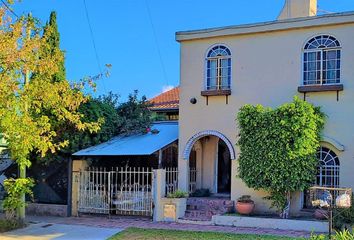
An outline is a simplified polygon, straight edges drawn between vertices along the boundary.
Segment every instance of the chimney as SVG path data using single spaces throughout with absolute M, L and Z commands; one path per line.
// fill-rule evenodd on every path
M 306 17 L 315 16 L 317 15 L 317 0 L 285 0 L 285 3 L 283 8 L 279 16 L 278 15 L 278 20 L 280 20 L 292 18 Z

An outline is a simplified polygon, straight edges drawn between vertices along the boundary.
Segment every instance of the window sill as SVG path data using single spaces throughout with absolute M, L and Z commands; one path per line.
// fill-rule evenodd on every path
M 302 93 L 313 92 L 319 92 L 336 91 L 343 91 L 343 84 L 335 84 L 333 85 L 309 85 L 299 86 L 298 88 L 298 92 Z
M 231 90 L 204 90 L 206 91 L 201 91 L 201 96 L 227 96 L 231 95 Z

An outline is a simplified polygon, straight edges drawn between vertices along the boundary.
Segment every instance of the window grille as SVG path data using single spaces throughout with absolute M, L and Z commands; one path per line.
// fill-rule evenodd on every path
M 309 40 L 306 44 L 304 48 L 303 61 L 303 85 L 318 85 L 335 84 L 340 83 L 340 77 L 341 53 L 341 49 L 339 41 L 333 37 L 328 35 L 321 35 L 313 38 Z
M 207 81 L 206 90 L 226 90 L 230 89 L 231 79 L 231 52 L 227 47 L 220 45 L 214 47 L 208 52 L 207 57 Z
M 320 147 L 317 153 L 318 163 L 316 179 L 314 183 L 315 186 L 322 187 L 338 188 L 340 185 L 340 163 L 337 155 L 331 150 L 325 147 Z M 304 203 L 303 201 L 304 208 L 313 208 L 310 200 L 310 194 L 308 189 L 304 193 Z
M 339 187 L 339 173 L 340 167 L 339 160 L 336 154 L 331 150 L 327 148 L 323 147 L 321 147 L 318 153 L 319 165 L 317 170 L 317 174 L 316 185 L 324 187 Z

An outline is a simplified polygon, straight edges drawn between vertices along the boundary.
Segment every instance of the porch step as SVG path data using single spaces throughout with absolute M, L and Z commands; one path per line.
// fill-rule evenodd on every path
M 298 214 L 297 213 L 296 217 L 301 217 L 314 218 L 315 210 L 316 209 L 303 209 L 301 210 L 300 210 Z
M 183 219 L 187 220 L 200 221 L 210 221 L 213 215 L 222 215 L 226 213 L 230 212 L 234 210 L 234 201 L 228 199 L 222 198 L 188 198 L 187 201 L 187 209 L 185 212 L 185 216 Z
M 186 210 L 185 213 L 184 220 L 201 221 L 210 221 L 213 215 L 210 211 L 194 210 Z

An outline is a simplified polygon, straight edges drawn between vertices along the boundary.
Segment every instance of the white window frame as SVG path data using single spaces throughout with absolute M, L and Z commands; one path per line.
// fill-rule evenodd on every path
M 213 90 L 231 90 L 232 82 L 232 53 L 229 47 L 225 44 L 221 43 L 216 43 L 218 44 L 214 44 L 208 48 L 205 54 L 204 76 L 204 90 L 210 91 Z M 208 86 L 208 60 L 217 60 L 217 64 L 216 68 L 217 72 L 217 78 L 216 89 L 210 89 L 210 86 Z M 223 59 L 230 59 L 230 77 L 229 75 L 230 82 L 227 88 L 222 88 L 222 77 L 221 72 L 219 75 L 219 71 L 221 71 L 221 61 Z M 231 54 L 227 56 L 213 57 L 208 57 L 209 52 L 214 48 L 218 46 L 221 46 L 227 48 L 230 53 Z
M 338 157 L 336 153 L 332 150 L 326 147 L 321 146 L 318 152 L 319 156 L 319 165 L 317 169 L 316 184 L 316 185 L 326 187 L 340 187 L 340 162 Z M 335 165 L 328 165 L 326 164 L 331 161 L 334 161 Z M 321 158 L 322 154 L 323 153 L 327 154 L 326 155 L 323 159 Z M 330 159 L 325 162 L 324 159 L 328 157 L 330 155 Z M 327 178 L 331 179 L 330 180 L 329 183 L 327 182 Z
M 313 36 L 306 41 L 303 47 L 303 49 L 301 59 L 301 64 L 302 62 L 301 69 L 302 69 L 301 73 L 301 77 L 302 81 L 301 80 L 301 85 L 305 86 L 318 85 L 333 85 L 340 84 L 342 79 L 342 46 L 340 42 L 335 36 L 328 34 L 320 34 Z M 339 70 L 339 82 L 337 83 L 323 83 L 324 80 L 323 75 L 324 70 L 323 67 L 324 58 L 323 56 L 323 52 L 327 51 L 332 51 L 335 50 L 339 50 L 340 52 L 340 57 L 338 60 L 340 61 L 339 68 L 335 70 Z M 313 53 L 314 51 L 315 53 L 320 52 L 321 56 L 320 57 L 320 80 L 319 78 L 320 83 L 307 83 L 305 85 L 305 81 L 309 82 L 309 79 L 305 80 L 304 76 L 305 72 L 305 68 L 304 67 L 305 61 L 304 59 L 305 53 Z M 326 36 L 333 37 L 339 44 L 339 46 L 333 47 L 328 47 L 312 49 L 305 49 L 305 46 L 313 39 L 320 36 Z M 312 82 L 318 80 L 310 80 Z M 316 59 L 317 61 L 317 57 L 316 55 Z M 316 71 L 318 71 L 317 68 Z M 328 79 L 325 80 L 328 81 Z
M 316 179 L 313 185 L 315 186 L 330 187 L 340 187 L 340 160 L 337 155 L 334 151 L 327 147 L 321 146 L 318 151 L 318 166 L 317 168 Z M 305 208 L 309 207 L 310 202 L 306 202 L 310 199 L 305 199 L 305 192 L 301 192 L 301 200 L 300 204 Z M 322 153 L 325 148 L 327 153 L 325 158 L 329 155 L 331 155 L 331 158 L 327 162 L 324 162 L 324 159 L 321 159 Z M 333 165 L 327 165 L 327 163 L 332 160 L 337 164 Z M 327 177 L 330 177 L 330 184 L 326 183 Z M 330 173 L 330 175 L 327 174 Z

